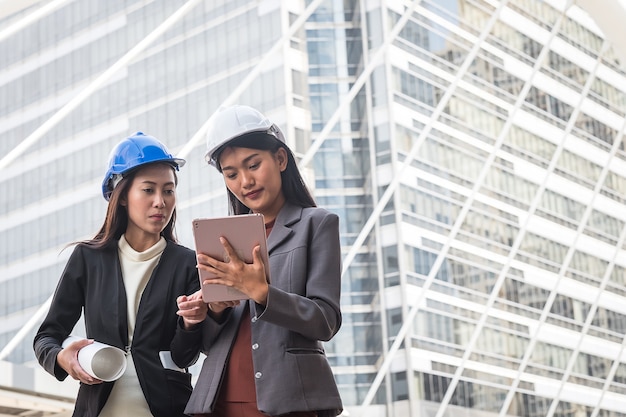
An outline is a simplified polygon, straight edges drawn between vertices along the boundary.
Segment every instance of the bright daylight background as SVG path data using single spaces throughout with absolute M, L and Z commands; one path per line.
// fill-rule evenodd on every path
M 203 162 L 206 119 L 222 104 L 243 103 L 259 108 L 282 127 L 319 204 L 340 215 L 343 252 L 343 329 L 326 347 L 345 405 L 345 416 L 489 417 L 626 417 L 626 155 L 624 140 L 626 39 L 624 1 L 608 0 L 203 0 L 0 0 L 0 416 L 70 416 L 76 388 L 75 381 L 58 382 L 39 367 L 32 352 L 32 340 L 69 254 L 64 245 L 93 235 L 102 222 L 106 205 L 99 192 L 107 154 L 113 145 L 138 129 L 157 137 L 188 162 L 180 174 L 178 235 L 190 247 L 192 218 L 227 214 L 221 178 Z

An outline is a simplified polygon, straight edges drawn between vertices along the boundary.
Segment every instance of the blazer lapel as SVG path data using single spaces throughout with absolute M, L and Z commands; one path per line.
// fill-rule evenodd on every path
M 276 219 L 276 221 L 267 241 L 268 251 L 271 254 L 273 250 L 289 237 L 293 232 L 290 226 L 299 221 L 302 213 L 302 208 L 286 202 L 280 211 Z
M 167 266 L 170 265 L 170 243 L 168 242 L 142 293 L 136 316 L 134 333 L 133 338 L 143 336 L 143 328 L 146 320 L 156 320 L 158 316 L 164 319 L 165 315 L 159 316 L 159 312 L 167 305 L 167 297 L 171 290 L 175 275 L 174 271 L 170 271 Z M 165 269 L 166 273 L 160 273 L 161 268 Z
M 127 305 L 127 300 L 125 288 L 117 246 L 116 246 L 111 254 L 111 260 L 115 273 L 115 279 L 113 280 L 112 299 L 110 300 L 103 300 L 103 303 L 108 303 L 112 306 L 111 310 L 112 318 L 112 323 L 119 323 L 118 330 L 119 339 L 121 347 L 125 349 L 128 344 L 128 328 Z

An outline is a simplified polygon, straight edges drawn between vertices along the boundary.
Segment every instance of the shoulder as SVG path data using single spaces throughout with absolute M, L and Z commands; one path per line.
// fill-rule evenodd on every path
M 91 274 L 86 273 L 87 270 L 96 270 L 101 267 L 106 268 L 113 267 L 116 261 L 117 251 L 106 248 L 99 248 L 84 242 L 81 242 L 74 245 L 73 248 L 67 247 L 66 250 L 71 252 L 65 266 L 65 272 L 71 275 L 77 274 L 86 276 Z M 94 266 L 99 266 L 95 269 L 91 268 Z
M 298 228 L 309 230 L 309 234 L 316 235 L 320 234 L 324 235 L 328 233 L 338 233 L 339 229 L 339 219 L 338 215 L 323 208 L 317 207 L 310 207 L 306 208 L 303 208 L 301 218 L 299 222 L 301 226 Z M 293 228 L 296 228 L 295 223 Z
M 326 209 L 319 207 L 308 207 L 302 209 L 302 218 L 308 218 L 314 221 L 338 221 L 338 215 L 329 211 Z
M 71 257 L 94 258 L 102 257 L 110 255 L 116 255 L 116 250 L 112 247 L 96 247 L 85 242 L 79 242 L 74 246 Z
M 302 207 L 287 203 L 280 212 L 277 218 L 277 225 L 283 225 L 289 228 L 297 228 L 315 226 L 326 224 L 337 225 L 338 223 L 338 216 L 324 208 L 318 207 Z

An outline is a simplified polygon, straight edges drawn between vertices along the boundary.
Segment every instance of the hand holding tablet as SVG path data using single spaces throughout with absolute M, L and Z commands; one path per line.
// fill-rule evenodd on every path
M 265 227 L 263 216 L 259 214 L 249 214 L 236 216 L 196 219 L 192 221 L 196 250 L 196 254 L 205 254 L 221 262 L 228 263 L 230 260 L 223 245 L 220 241 L 220 237 L 224 237 L 236 253 L 240 260 L 248 264 L 253 263 L 253 250 L 256 246 L 260 246 L 260 255 L 264 265 L 266 279 L 269 280 L 269 266 Z M 199 267 L 199 277 L 202 290 L 202 294 L 204 302 L 229 301 L 248 299 L 249 297 L 240 291 L 227 285 L 217 284 L 205 284 L 205 281 L 216 278 L 216 275 Z

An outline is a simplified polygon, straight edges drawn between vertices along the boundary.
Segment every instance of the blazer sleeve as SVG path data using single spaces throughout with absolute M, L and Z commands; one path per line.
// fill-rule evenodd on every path
M 308 228 L 310 234 L 306 251 L 306 270 L 302 276 L 291 278 L 305 280 L 305 294 L 301 295 L 283 290 L 270 284 L 266 306 L 255 304 L 257 318 L 280 326 L 314 340 L 328 341 L 338 332 L 342 321 L 340 306 L 341 274 L 341 252 L 339 234 L 339 219 L 337 215 L 325 210 L 317 209 L 317 213 L 325 213 L 320 220 L 313 223 L 313 227 Z M 297 263 L 298 259 L 292 262 Z
M 81 315 L 84 302 L 84 290 L 83 279 L 85 272 L 85 261 L 81 247 L 77 246 L 70 257 L 61 276 L 51 302 L 49 310 L 34 338 L 33 347 L 38 361 L 45 370 L 61 381 L 68 376 L 67 372 L 57 365 L 56 357 L 62 349 L 61 343 L 68 337 Z
M 176 330 L 170 345 L 170 349 L 173 361 L 181 368 L 186 368 L 191 366 L 196 363 L 199 357 L 199 353 L 208 349 L 212 342 L 211 335 L 217 335 L 222 327 L 225 320 L 217 323 L 208 316 L 203 323 L 196 325 L 193 329 L 185 330 L 182 318 L 178 317 Z M 194 266 L 191 277 L 187 277 L 187 281 L 186 295 L 192 294 L 200 289 L 200 283 L 198 273 L 195 267 L 196 261 L 194 252 Z M 229 316 L 230 311 L 225 311 L 224 320 Z
M 228 308 L 224 312 L 221 320 L 218 322 L 207 315 L 203 322 L 189 330 L 185 330 L 182 318 L 178 318 L 178 323 L 175 335 L 170 346 L 173 361 L 181 368 L 186 368 L 191 366 L 197 362 L 200 352 L 207 354 L 213 342 L 232 318 L 232 308 Z

